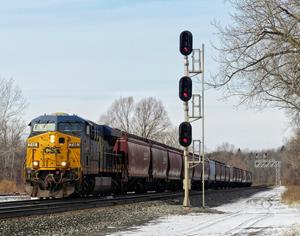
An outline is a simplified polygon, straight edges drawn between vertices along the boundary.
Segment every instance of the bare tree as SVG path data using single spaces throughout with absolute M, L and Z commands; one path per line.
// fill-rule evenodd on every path
M 235 147 L 234 145 L 229 143 L 230 142 L 224 142 L 216 148 L 217 151 L 222 152 L 222 151 L 230 153 L 234 153 L 235 151 Z
M 170 127 L 165 130 L 167 131 L 162 132 L 157 138 L 157 140 L 170 146 L 173 147 L 180 149 L 182 148 L 179 143 L 179 132 L 178 127 L 174 126 L 170 126 Z
M 216 87 L 223 87 L 226 96 L 236 95 L 240 97 L 240 101 L 249 105 L 254 105 L 259 107 L 272 106 L 278 108 L 285 109 L 294 121 L 299 121 L 300 107 L 300 8 L 300 0 L 229 0 L 236 11 L 232 16 L 233 23 L 226 27 L 222 27 L 216 24 L 220 37 L 220 47 L 216 47 L 220 53 L 220 58 L 217 60 L 221 63 L 220 72 L 213 79 L 212 84 Z
M 143 137 L 151 139 L 156 139 L 161 136 L 163 132 L 164 132 L 169 128 L 171 124 L 167 112 L 163 106 L 162 102 L 152 97 L 142 99 L 136 106 L 134 117 L 132 122 L 136 134 Z
M 101 116 L 99 120 L 99 123 L 103 123 L 127 132 L 132 132 L 132 126 L 131 121 L 133 117 L 134 109 L 134 101 L 133 97 L 129 97 L 123 98 L 122 97 L 117 100 L 115 100 L 106 113 Z
M 300 130 L 299 128 L 295 130 L 295 132 L 294 136 L 289 139 L 286 144 L 284 149 L 282 149 L 278 151 L 282 157 L 283 166 L 283 170 L 282 172 L 284 184 L 300 184 Z
M 21 136 L 26 126 L 24 122 L 21 117 L 22 113 L 27 105 L 26 101 L 22 94 L 21 90 L 15 85 L 13 79 L 5 80 L 7 79 L 0 79 L 0 157 L 2 165 L 0 165 L 0 179 L 14 179 L 16 170 L 15 169 L 16 166 L 21 167 L 23 163 L 22 160 L 15 159 L 21 156 L 20 154 L 23 150 L 23 144 Z M 21 172 L 21 169 L 18 170 Z
M 115 128 L 118 128 L 129 133 L 135 134 L 146 138 L 155 140 L 170 144 L 174 142 L 172 135 L 174 135 L 173 129 L 168 115 L 161 101 L 158 100 L 152 97 L 142 99 L 136 105 L 132 97 L 116 99 L 106 113 L 101 116 L 99 122 L 109 125 Z M 178 141 L 178 132 L 176 135 L 177 143 Z

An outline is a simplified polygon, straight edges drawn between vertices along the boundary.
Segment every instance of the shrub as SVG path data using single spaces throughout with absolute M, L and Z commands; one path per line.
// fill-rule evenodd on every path
M 18 192 L 20 192 L 21 188 L 18 186 L 17 185 L 14 181 L 5 180 L 1 180 L 0 183 L 0 194 L 12 194 Z
M 289 185 L 291 186 L 287 186 L 287 190 L 282 194 L 282 200 L 284 203 L 291 204 L 300 204 L 300 186 L 296 185 Z

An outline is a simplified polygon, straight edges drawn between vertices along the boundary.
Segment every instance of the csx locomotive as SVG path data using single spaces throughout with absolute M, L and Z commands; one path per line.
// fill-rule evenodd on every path
M 44 198 L 49 197 L 67 197 L 71 195 L 77 195 L 81 196 L 93 194 L 102 194 L 106 193 L 123 194 L 128 191 L 143 192 L 150 190 L 161 191 L 182 189 L 182 181 L 184 168 L 183 155 L 181 150 L 150 140 L 133 135 L 104 125 L 100 125 L 75 115 L 70 115 L 63 113 L 55 113 L 57 114 L 39 116 L 31 121 L 29 125 L 31 129 L 30 135 L 27 140 L 27 147 L 25 165 L 25 189 L 32 196 Z M 220 187 L 251 186 L 252 176 L 251 172 L 231 166 L 212 160 L 205 160 L 205 183 L 207 187 Z M 190 173 L 193 188 L 200 188 L 200 181 L 202 177 L 202 166 L 198 164 Z

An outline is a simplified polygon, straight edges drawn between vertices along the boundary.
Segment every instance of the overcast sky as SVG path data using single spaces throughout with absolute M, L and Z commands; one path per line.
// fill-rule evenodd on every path
M 221 0 L 188 0 L 184 1 L 176 0 L 102 0 L 25 0 L 2 1 L 0 9 L 0 76 L 6 78 L 13 77 L 30 104 L 23 117 L 28 122 L 35 117 L 44 113 L 65 112 L 77 115 L 96 121 L 115 99 L 132 95 L 137 101 L 144 97 L 151 96 L 161 99 L 167 110 L 174 125 L 178 125 L 183 119 L 183 108 L 178 96 L 178 81 L 183 74 L 183 58 L 178 49 L 178 38 L 181 31 L 190 30 L 194 36 L 194 48 L 200 47 L 203 42 L 206 50 L 205 61 L 206 78 L 217 71 L 218 65 L 212 58 L 217 55 L 210 43 L 217 43 L 216 29 L 210 24 L 215 20 L 224 25 L 231 23 L 229 15 L 232 10 L 229 4 Z M 268 109 L 260 112 L 240 107 L 236 109 L 237 100 L 222 101 L 220 93 L 211 89 L 206 91 L 205 114 L 206 147 L 213 149 L 224 142 L 229 142 L 240 148 L 260 149 L 275 148 L 282 145 L 285 137 L 289 134 L 289 125 L 282 111 Z M 194 124 L 194 139 L 200 136 L 200 122 Z

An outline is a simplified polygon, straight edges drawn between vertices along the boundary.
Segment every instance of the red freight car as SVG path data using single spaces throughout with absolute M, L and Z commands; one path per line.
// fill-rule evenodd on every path
M 163 191 L 169 189 L 181 189 L 184 172 L 184 164 L 183 153 L 181 150 L 150 140 L 129 134 L 123 133 L 123 136 L 117 140 L 114 150 L 120 157 L 120 163 L 122 163 L 122 173 L 120 177 L 120 186 L 122 190 L 141 192 L 149 190 Z M 247 172 L 235 167 L 230 167 L 221 162 L 212 160 L 205 160 L 205 173 L 204 177 L 206 187 L 216 187 L 239 186 L 243 185 L 246 186 L 248 182 L 251 182 L 251 177 Z M 189 170 L 189 177 L 191 181 L 193 189 L 200 189 L 202 178 L 202 163 Z M 189 155 L 189 160 L 193 159 L 191 152 Z M 199 156 L 195 154 L 195 159 L 199 158 Z M 116 175 L 116 179 L 118 182 L 118 178 Z
M 192 179 L 196 181 L 198 181 L 202 180 L 202 163 L 198 164 L 198 165 L 194 167 L 194 172 L 193 177 Z
M 148 177 L 149 173 L 149 169 L 151 158 L 150 145 L 140 140 L 131 137 L 127 139 L 127 150 L 120 150 L 125 152 L 125 157 L 127 160 L 128 166 L 127 168 L 129 177 Z
M 151 147 L 151 151 L 152 169 L 151 174 L 153 178 L 158 179 L 167 179 L 168 161 L 168 153 L 166 148 L 155 144 L 154 143 Z
M 222 172 L 222 164 L 221 162 L 215 161 L 215 185 L 216 187 L 220 186 L 221 182 Z
M 168 151 L 169 161 L 169 165 L 168 180 L 181 180 L 181 178 L 183 163 L 182 152 L 175 150 L 169 149 Z

